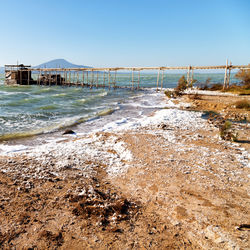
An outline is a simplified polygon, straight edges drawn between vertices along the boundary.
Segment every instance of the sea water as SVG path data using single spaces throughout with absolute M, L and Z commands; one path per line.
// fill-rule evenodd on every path
M 138 91 L 138 90 L 120 88 L 116 89 L 110 88 L 97 88 L 58 86 L 39 86 L 35 85 L 25 86 L 8 86 L 4 85 L 4 76 L 0 74 L 0 141 L 6 141 L 10 139 L 21 138 L 32 135 L 37 135 L 60 131 L 68 127 L 73 126 L 81 132 L 87 132 L 104 127 L 107 121 L 112 122 L 123 121 L 149 113 L 155 109 L 162 107 L 162 101 L 155 96 L 155 91 L 157 79 L 157 73 L 153 74 L 140 74 L 140 86 L 145 88 Z M 137 87 L 137 76 L 135 72 L 134 83 L 131 82 L 131 74 L 117 74 L 116 79 L 120 87 L 121 86 Z M 224 74 L 198 74 L 194 77 L 200 83 L 205 82 L 207 78 L 211 78 L 211 82 L 218 83 L 223 83 Z M 174 88 L 182 74 L 165 74 L 162 84 L 164 88 Z M 232 77 L 232 81 L 238 81 Z M 158 85 L 161 86 L 161 78 Z

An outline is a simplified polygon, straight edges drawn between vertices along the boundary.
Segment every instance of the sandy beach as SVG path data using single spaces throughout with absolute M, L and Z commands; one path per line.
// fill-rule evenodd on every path
M 250 247 L 249 236 L 249 173 L 249 123 L 238 123 L 239 142 L 223 141 L 219 135 L 219 128 L 204 116 L 204 110 L 216 111 L 224 116 L 236 118 L 235 113 L 249 120 L 249 111 L 236 110 L 231 103 L 240 97 L 224 96 L 208 96 L 206 92 L 200 100 L 194 100 L 186 96 L 176 100 L 170 100 L 161 93 L 163 107 L 145 117 L 129 120 L 122 118 L 118 121 L 106 125 L 101 130 L 82 135 L 72 136 L 65 136 L 53 142 L 26 148 L 17 147 L 17 152 L 5 150 L 0 157 L 0 225 L 0 244 L 3 249 L 57 249 L 150 249 L 246 249 Z

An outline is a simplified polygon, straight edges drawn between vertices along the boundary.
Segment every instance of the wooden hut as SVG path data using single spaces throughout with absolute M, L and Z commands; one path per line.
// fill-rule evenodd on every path
M 9 85 L 13 85 L 17 84 L 24 85 L 34 84 L 36 81 L 33 80 L 31 76 L 31 71 L 29 68 L 32 66 L 26 66 L 22 64 L 18 65 L 5 65 L 5 84 Z

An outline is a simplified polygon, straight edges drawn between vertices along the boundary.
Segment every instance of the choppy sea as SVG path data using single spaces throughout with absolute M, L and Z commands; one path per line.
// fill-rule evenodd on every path
M 4 141 L 36 135 L 40 135 L 50 133 L 60 133 L 68 127 L 74 128 L 75 130 L 83 133 L 92 131 L 102 127 L 110 121 L 121 121 L 128 118 L 142 116 L 162 106 L 162 99 L 157 98 L 155 92 L 157 74 L 141 74 L 140 79 L 140 86 L 145 88 L 140 90 L 124 89 L 119 89 L 76 87 L 48 86 L 8 86 L 4 85 L 4 76 L 0 74 L 0 141 Z M 222 83 L 224 74 L 198 74 L 193 77 L 198 80 L 197 84 L 205 82 L 207 78 L 211 78 L 211 83 Z M 169 74 L 164 77 L 163 88 L 174 88 L 182 74 Z M 117 76 L 117 80 L 120 85 L 128 86 L 131 85 L 131 74 L 122 74 Z M 231 81 L 238 81 L 232 77 Z

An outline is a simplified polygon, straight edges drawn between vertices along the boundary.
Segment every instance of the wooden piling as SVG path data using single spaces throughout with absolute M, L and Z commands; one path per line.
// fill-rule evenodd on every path
M 98 88 L 98 72 L 97 70 L 96 83 L 96 88 Z
M 67 71 L 65 69 L 64 73 L 65 75 L 64 84 L 67 85 Z
M 41 79 L 41 69 L 39 72 L 38 81 L 39 86 L 41 82 L 40 83 Z
M 159 82 L 160 72 L 160 68 L 159 67 L 157 78 L 157 90 L 158 92 Z
M 109 90 L 110 88 L 110 71 L 109 69 L 108 76 L 108 80 Z
M 51 86 L 51 72 L 49 72 L 49 86 Z
M 134 70 L 132 70 L 132 90 L 134 90 Z
M 57 72 L 56 70 L 55 73 L 55 78 L 56 78 L 55 80 L 56 82 L 55 81 L 56 85 L 58 85 Z
M 193 87 L 193 77 L 194 71 L 192 67 L 192 71 L 191 78 L 190 87 Z
M 32 72 L 28 70 L 28 85 L 30 85 L 30 72 Z
M 22 68 L 20 71 L 20 84 L 22 84 Z
M 47 85 L 47 78 L 48 80 L 47 75 L 47 71 L 45 71 L 44 74 L 45 80 L 44 78 L 44 83 L 42 84 Z
M 91 88 L 92 88 L 94 81 L 94 73 L 92 69 L 91 80 Z
M 225 73 L 224 79 L 223 90 L 226 88 L 227 80 L 227 74 L 228 64 L 228 60 L 226 60 Z
M 190 86 L 190 70 L 191 66 L 188 67 L 187 76 L 187 86 Z
M 60 70 L 60 85 L 62 85 L 62 72 Z
M 162 69 L 162 73 L 161 84 L 161 91 L 163 89 L 163 85 L 164 75 L 164 71 Z
M 139 89 L 140 83 L 140 71 L 138 71 L 138 82 L 137 89 Z
M 229 88 L 230 82 L 231 68 L 231 61 L 230 64 L 228 72 L 227 84 L 227 88 Z
M 116 86 L 117 73 L 117 69 L 115 72 L 115 76 L 114 85 Z
M 105 71 L 103 71 L 103 87 L 105 87 Z

